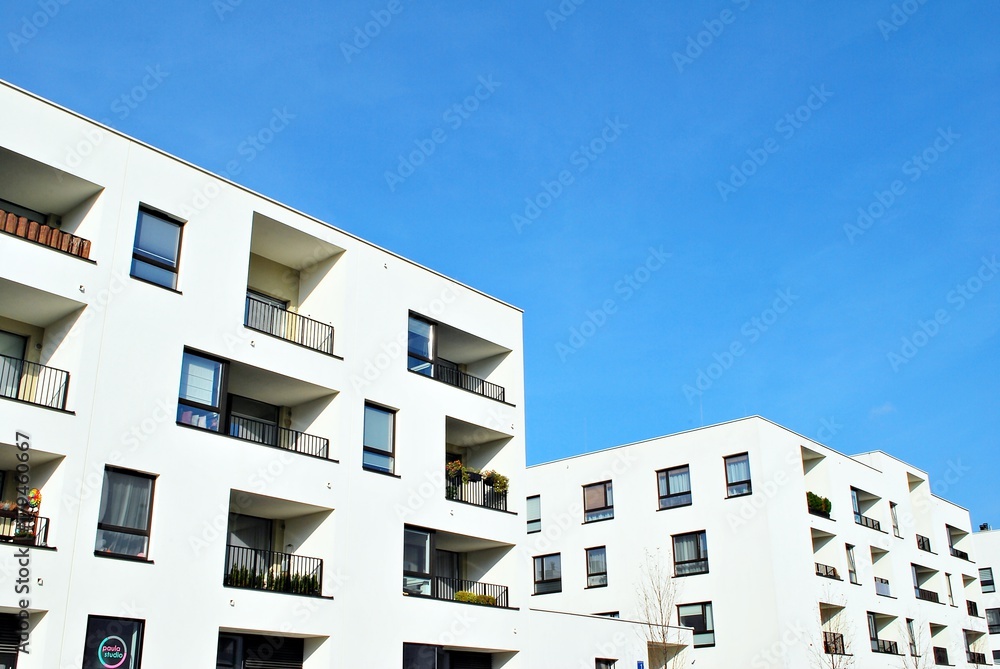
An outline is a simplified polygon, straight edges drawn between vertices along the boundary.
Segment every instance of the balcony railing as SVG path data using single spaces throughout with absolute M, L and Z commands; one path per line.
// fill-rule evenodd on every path
M 431 598 L 450 601 L 461 601 L 467 603 L 474 603 L 505 608 L 509 606 L 507 586 L 493 584 L 455 578 L 439 577 L 434 577 L 431 594 Z
M 975 617 L 980 617 L 979 615 L 978 606 L 976 602 L 967 600 L 967 609 L 968 615 Z
M 932 552 L 930 540 L 929 538 L 918 534 L 916 537 L 917 544 L 919 549 L 928 552 Z
M 244 326 L 264 333 L 333 356 L 333 346 L 334 328 L 330 325 L 300 315 L 247 295 Z
M 880 531 L 880 525 L 879 521 L 873 519 L 856 512 L 854 515 L 856 523 L 872 529 Z
M 969 554 L 966 552 L 959 549 L 953 548 L 955 547 L 950 547 L 950 552 L 952 556 L 968 561 L 969 561 Z
M 11 543 L 39 547 L 48 547 L 48 537 L 49 519 L 29 513 L 12 512 L 4 511 L 0 517 L 0 542 Z
M 915 593 L 917 599 L 919 599 L 936 603 L 940 603 L 939 595 L 935 592 L 918 587 L 914 587 Z
M 463 481 L 463 476 L 459 475 L 454 477 L 446 477 L 446 498 L 490 509 L 501 511 L 507 511 L 507 491 L 501 492 L 495 491 L 492 484 L 488 484 L 481 478 L 470 475 L 468 481 Z
M 0 355 L 0 397 L 22 401 L 41 406 L 64 410 L 69 379 L 68 372 L 21 359 L 8 356 Z
M 815 563 L 815 571 L 816 575 L 833 579 L 842 580 L 839 576 L 835 567 L 819 563 Z
M 323 573 L 323 560 L 319 558 L 309 557 L 259 549 L 227 545 L 224 586 L 314 596 L 321 596 Z
M 894 641 L 875 639 L 871 639 L 871 645 L 872 651 L 877 653 L 892 654 L 898 655 L 898 644 Z
M 876 593 L 882 596 L 891 596 L 890 585 L 889 581 L 886 579 L 878 577 L 874 577 Z
M 934 647 L 933 652 L 935 665 L 942 666 L 949 666 L 948 653 L 946 648 L 940 647 Z
M 842 633 L 827 632 L 823 631 L 823 645 L 825 654 L 842 655 L 846 655 L 846 649 L 844 637 Z
M 968 662 L 977 665 L 983 665 L 987 664 L 986 657 L 985 653 L 978 652 L 972 651 L 967 651 L 967 656 Z
M 480 395 L 501 402 L 505 402 L 505 391 L 504 387 L 466 373 L 452 367 L 439 364 L 433 364 L 433 378 L 442 382 Z
M 273 424 L 237 416 L 231 416 L 229 422 L 229 435 L 250 442 L 281 448 L 322 458 L 329 458 L 329 439 L 277 426 Z

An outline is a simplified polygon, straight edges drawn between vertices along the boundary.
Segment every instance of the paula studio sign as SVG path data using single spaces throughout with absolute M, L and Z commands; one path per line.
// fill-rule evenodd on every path
M 141 669 L 143 636 L 145 621 L 137 619 L 105 617 L 91 615 L 88 619 L 82 669 Z
M 116 669 L 124 664 L 128 656 L 128 648 L 126 643 L 121 637 L 115 636 L 108 636 L 100 643 L 98 651 L 98 659 L 102 666 L 111 669 Z

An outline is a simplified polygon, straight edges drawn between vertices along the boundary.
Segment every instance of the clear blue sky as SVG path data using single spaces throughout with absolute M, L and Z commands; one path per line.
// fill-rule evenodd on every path
M 0 77 L 382 245 L 524 309 L 529 462 L 537 462 L 758 413 L 848 454 L 881 448 L 928 471 L 945 496 L 972 509 L 973 522 L 1000 522 L 1000 410 L 1000 297 L 998 211 L 999 7 L 995 2 L 783 2 L 780 8 L 755 0 L 670 3 L 360 1 L 277 3 L 243 0 L 155 3 L 7 1 L 1 11 Z M 295 117 L 258 149 L 247 143 L 277 111 Z

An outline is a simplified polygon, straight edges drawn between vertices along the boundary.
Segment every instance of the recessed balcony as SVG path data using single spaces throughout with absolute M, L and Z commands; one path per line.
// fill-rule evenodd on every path
M 311 596 L 320 596 L 323 579 L 323 560 L 318 558 L 232 545 L 227 545 L 224 586 Z
M 876 594 L 882 596 L 891 597 L 890 582 L 886 579 L 879 577 L 874 577 Z
M 510 441 L 511 436 L 496 430 L 446 416 L 445 443 L 446 456 L 445 473 L 445 497 L 450 500 L 499 511 L 508 511 L 508 492 L 510 481 L 500 470 L 502 448 Z
M 831 566 L 819 563 L 815 563 L 815 571 L 816 575 L 827 578 L 838 580 L 842 580 L 838 573 L 836 568 Z
M 914 588 L 916 598 L 924 601 L 928 601 L 936 603 L 940 603 L 939 593 L 918 587 Z
M 846 655 L 846 647 L 844 635 L 842 633 L 838 633 L 823 631 L 823 646 L 825 654 L 838 655 Z
M 65 411 L 69 376 L 68 372 L 12 356 L 0 355 L 0 397 Z
M 260 296 L 248 295 L 246 301 L 244 325 L 248 328 L 329 355 L 333 355 L 333 345 L 334 329 L 332 325 L 326 324 L 290 311 L 281 303 L 274 300 L 264 299 Z

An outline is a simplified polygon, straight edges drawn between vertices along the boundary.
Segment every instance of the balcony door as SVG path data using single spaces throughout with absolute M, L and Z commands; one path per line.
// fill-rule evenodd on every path
M 436 550 L 435 569 L 434 573 L 437 591 L 436 596 L 441 599 L 453 600 L 455 592 L 464 589 L 461 585 L 460 553 L 443 550 Z
M 26 349 L 27 337 L 0 330 L 0 370 L 0 395 L 10 398 L 17 398 L 21 379 Z
M 270 334 L 281 337 L 285 337 L 287 333 L 288 321 L 288 302 L 271 297 L 248 289 L 245 322 L 246 326 Z
M 249 579 L 263 579 L 272 567 L 274 523 L 269 519 L 235 513 L 231 513 L 229 519 L 227 570 L 242 585 Z
M 229 395 L 229 434 L 240 439 L 273 446 L 278 446 L 278 431 L 279 407 L 238 395 Z

